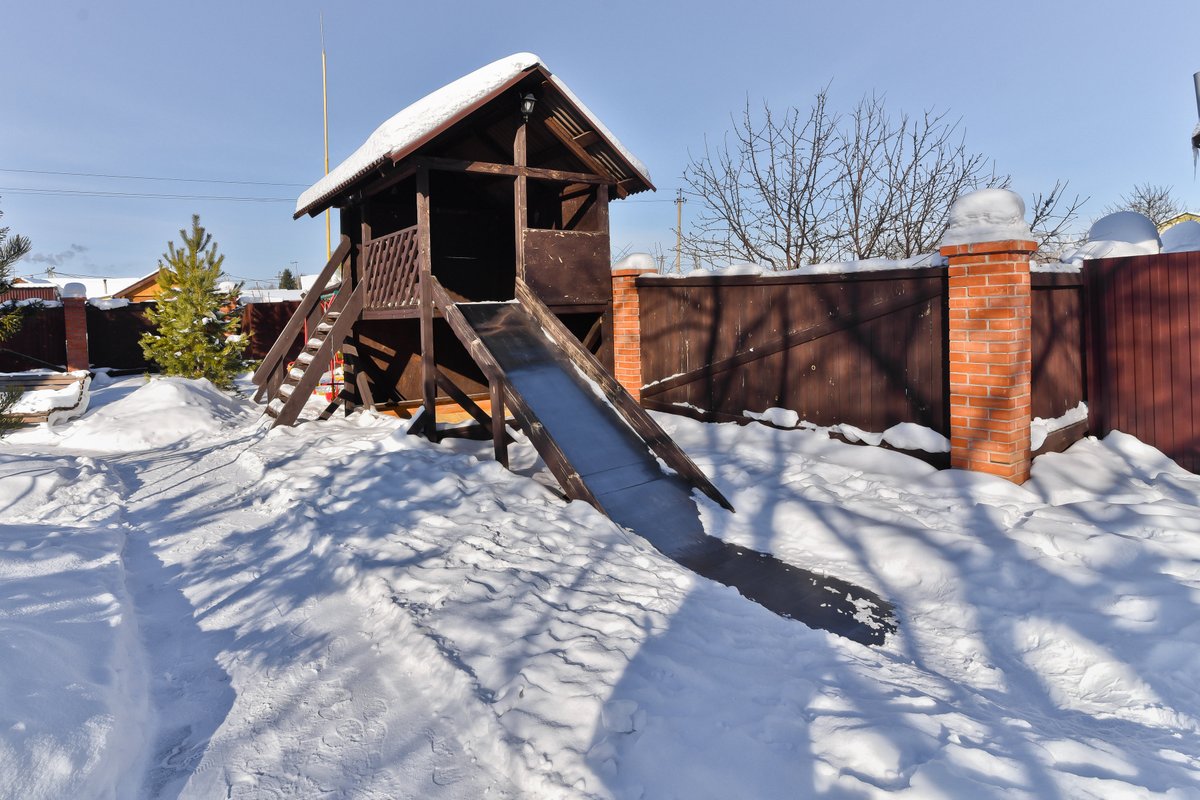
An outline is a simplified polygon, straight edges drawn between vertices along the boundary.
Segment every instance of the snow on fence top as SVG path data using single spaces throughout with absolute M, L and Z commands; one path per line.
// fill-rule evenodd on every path
M 1162 245 L 1156 226 L 1149 218 L 1139 213 L 1130 211 L 1120 211 L 1105 216 L 1096 221 L 1089 230 L 1085 243 L 1074 251 L 1063 256 L 1063 261 L 1070 262 L 1093 259 L 1156 254 L 1160 252 Z
M 672 279 L 695 277 L 751 276 L 780 277 L 815 275 L 828 275 L 905 269 L 919 269 L 946 266 L 947 260 L 939 254 L 931 253 L 904 259 L 872 258 L 853 261 L 817 263 L 790 270 L 775 270 L 756 264 L 735 264 L 725 268 L 717 269 L 698 268 L 681 274 L 671 273 L 655 276 Z M 623 261 L 613 265 L 614 270 L 622 268 Z
M 950 210 L 949 227 L 941 242 L 942 246 L 1009 240 L 1030 240 L 1032 236 L 1030 228 L 1025 219 L 1025 203 L 1019 195 L 1007 189 L 989 188 L 968 193 L 955 200 Z
M 452 118 L 484 101 L 524 72 L 539 66 L 549 74 L 552 82 L 578 109 L 596 129 L 649 184 L 649 173 L 645 165 L 618 141 L 610 132 L 549 69 L 537 55 L 530 53 L 517 53 L 495 61 L 429 94 L 406 107 L 379 126 L 357 150 L 299 197 L 296 205 L 295 216 L 299 216 L 387 160 L 391 154 L 399 152 L 413 145 Z
M 1188 220 L 1173 225 L 1162 232 L 1161 237 L 1162 248 L 1160 252 L 1169 253 L 1200 250 L 1200 222 Z

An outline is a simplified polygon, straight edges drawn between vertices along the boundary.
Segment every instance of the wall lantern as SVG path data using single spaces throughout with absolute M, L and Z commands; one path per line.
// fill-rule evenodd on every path
M 520 108 L 524 121 L 527 122 L 534 109 L 537 99 L 533 93 L 527 93 L 521 97 L 520 104 Z

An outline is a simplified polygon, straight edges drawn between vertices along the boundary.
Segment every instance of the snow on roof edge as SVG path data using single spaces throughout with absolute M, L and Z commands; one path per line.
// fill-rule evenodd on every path
M 297 200 L 294 216 L 298 217 L 329 198 L 388 159 L 391 154 L 402 150 L 434 131 L 451 117 L 491 97 L 499 88 L 525 72 L 539 66 L 549 74 L 552 82 L 580 111 L 597 130 L 647 183 L 651 184 L 648 170 L 543 62 L 540 57 L 532 53 L 521 52 L 496 60 L 428 94 L 407 106 L 377 127 L 364 143 L 326 175 L 303 192 Z

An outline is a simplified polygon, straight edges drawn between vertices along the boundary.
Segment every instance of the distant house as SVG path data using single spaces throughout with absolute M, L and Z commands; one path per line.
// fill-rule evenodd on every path
M 28 300 L 58 301 L 60 297 L 60 286 L 50 281 L 42 279 L 22 277 L 17 277 L 12 282 L 11 290 L 0 294 L 0 303 L 11 302 L 18 302 Z
M 126 299 L 132 302 L 143 302 L 156 300 L 161 290 L 157 282 L 159 271 L 155 270 L 122 289 L 111 294 L 114 299 Z
M 1184 212 L 1163 222 L 1158 228 L 1160 234 L 1169 228 L 1179 223 L 1189 221 L 1200 222 L 1200 214 L 1189 212 Z
M 60 289 L 70 283 L 75 283 L 83 285 L 88 299 L 112 298 L 125 295 L 118 295 L 136 284 L 147 279 L 143 277 L 102 277 L 63 275 L 55 274 L 46 280 L 55 285 Z M 148 277 L 153 281 L 156 272 Z

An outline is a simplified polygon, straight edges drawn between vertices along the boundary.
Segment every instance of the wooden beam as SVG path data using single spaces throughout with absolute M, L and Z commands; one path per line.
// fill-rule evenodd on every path
M 413 162 L 432 170 L 502 175 L 515 177 L 522 175 L 531 178 L 558 182 L 607 185 L 617 183 L 614 179 L 602 174 L 584 173 L 516 165 L 499 164 L 490 162 L 452 159 L 437 157 L 419 157 Z
M 592 325 L 582 341 L 583 346 L 591 352 L 598 341 L 603 327 L 604 318 L 601 314 Z
M 528 224 L 528 195 L 527 176 L 520 173 L 523 168 L 527 168 L 527 123 L 523 121 L 517 129 L 514 139 L 514 166 L 519 170 L 514 185 L 514 221 L 515 243 L 515 273 L 518 280 L 523 280 L 525 273 L 525 230 Z
M 491 396 L 491 427 L 495 458 L 505 469 L 509 467 L 508 449 L 507 445 L 509 437 L 505 428 L 505 412 L 504 389 L 501 381 L 488 383 Z
M 419 285 L 421 316 L 420 321 L 423 398 L 426 414 L 420 418 L 425 435 L 432 441 L 437 441 L 436 415 L 436 361 L 434 343 L 431 250 L 430 238 L 429 171 L 422 167 L 417 171 L 417 202 L 418 256 L 420 264 L 420 281 Z
M 585 148 L 601 140 L 597 132 L 593 130 L 586 130 L 581 133 L 573 137 L 573 141 L 580 146 Z
M 447 395 L 482 426 L 489 429 L 492 425 L 492 418 L 487 414 L 459 387 L 439 369 L 435 369 L 437 383 Z
M 416 174 L 418 168 L 416 164 L 409 164 L 363 189 L 361 193 L 363 198 L 368 198 L 381 193 L 400 183 Z
M 544 118 L 545 127 L 559 139 L 570 152 L 583 163 L 586 168 L 597 174 L 607 174 L 608 172 L 601 163 L 585 150 L 565 128 L 559 121 L 551 117 Z M 618 194 L 622 197 L 620 186 L 618 183 Z

